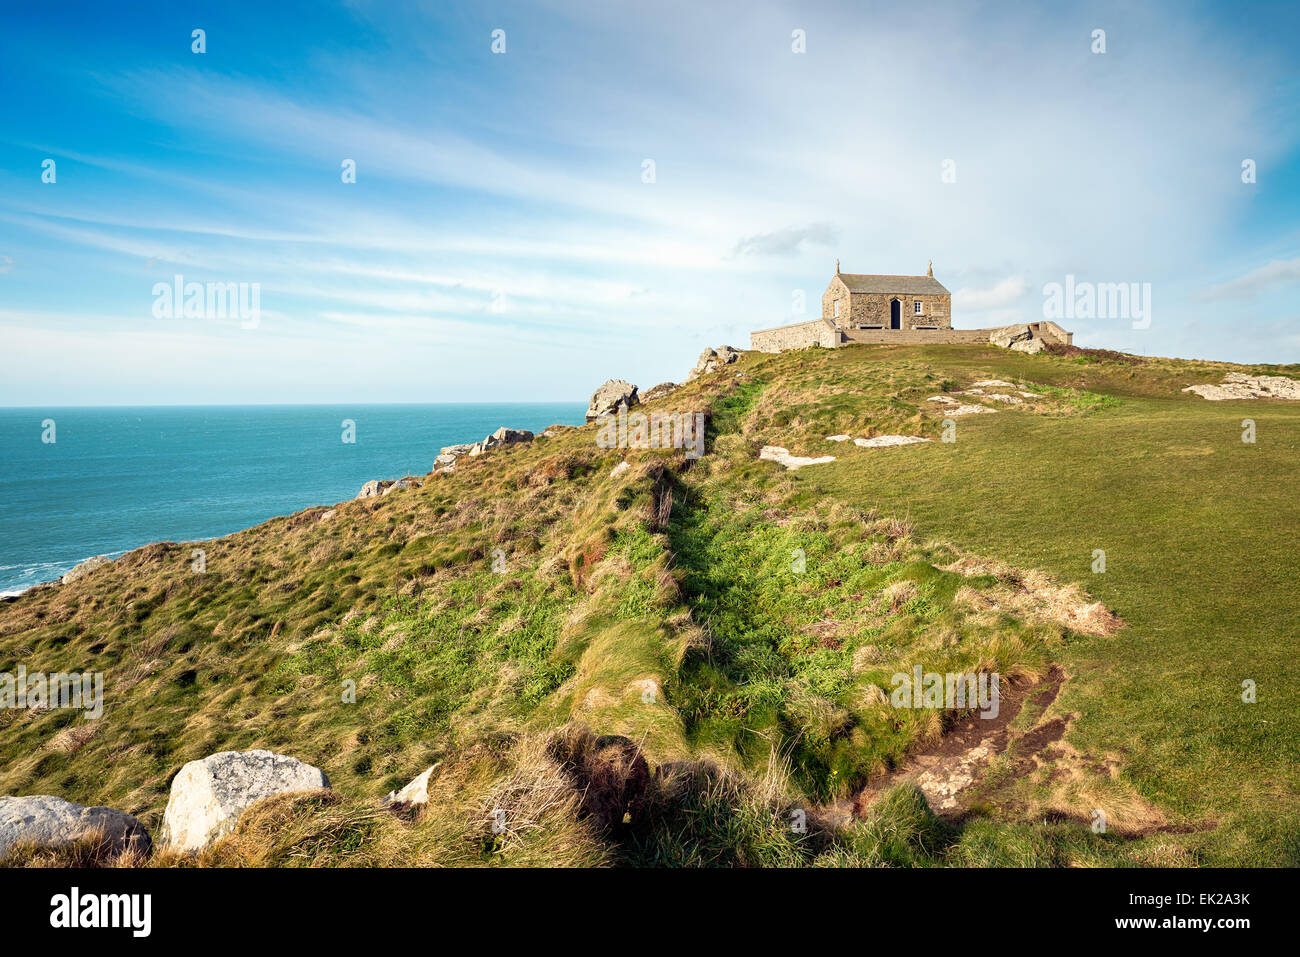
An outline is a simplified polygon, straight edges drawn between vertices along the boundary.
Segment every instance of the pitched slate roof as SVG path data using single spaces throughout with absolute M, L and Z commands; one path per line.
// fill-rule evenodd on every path
M 907 276 L 848 274 L 840 273 L 837 277 L 843 281 L 851 293 L 875 293 L 908 295 L 913 294 L 927 294 L 950 295 L 949 290 L 931 276 Z

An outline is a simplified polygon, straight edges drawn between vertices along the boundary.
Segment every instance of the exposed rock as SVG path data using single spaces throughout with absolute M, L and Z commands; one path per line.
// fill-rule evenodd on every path
M 506 427 L 502 427 L 469 448 L 468 454 L 473 457 L 496 448 L 511 445 L 522 442 L 531 442 L 534 438 L 532 431 L 511 429 Z
M 1032 338 L 1032 330 L 1028 324 L 1014 324 L 1008 326 L 997 328 L 990 331 L 989 340 L 992 344 L 1004 348 L 1009 348 L 1015 343 Z
M 325 521 L 333 518 L 336 513 L 336 510 L 331 508 L 321 513 L 318 520 L 321 521 Z
M 706 349 L 700 356 L 695 366 L 688 375 L 686 381 L 691 381 L 701 375 L 711 373 L 727 365 L 735 362 L 740 357 L 740 352 L 727 344 L 714 349 Z
M 870 448 L 896 446 L 930 442 L 929 438 L 900 435 L 885 435 L 866 439 L 858 438 L 854 440 L 854 444 L 860 447 Z
M 842 442 L 849 440 L 850 436 L 846 434 L 826 436 L 827 441 Z
M 63 584 L 68 584 L 82 577 L 91 571 L 104 565 L 111 564 L 112 560 L 103 555 L 93 557 L 77 565 L 63 576 L 61 580 Z
M 1020 391 L 1019 394 L 1021 397 L 1028 398 L 1043 398 L 1042 394 L 1035 393 L 1027 391 Z
M 398 791 L 391 792 L 383 799 L 383 806 L 398 810 L 407 810 L 426 805 L 429 799 L 428 787 L 431 776 L 441 762 L 438 762 L 428 768 Z
M 442 447 L 433 464 L 433 472 L 452 471 L 458 457 L 469 453 L 474 446 L 473 442 Z
M 19 797 L 0 797 L 0 860 L 4 859 L 14 845 L 29 844 L 46 850 L 61 847 L 93 835 L 101 836 L 104 842 L 103 851 L 106 856 L 115 856 L 125 850 L 134 849 L 148 855 L 153 844 L 147 830 L 131 815 L 103 806 L 85 807 L 50 795 L 35 795 Z
M 387 488 L 393 484 L 393 480 L 371 480 L 365 483 L 355 498 L 358 499 L 365 499 L 382 495 Z
M 679 388 L 677 384 L 670 382 L 665 382 L 657 385 L 648 390 L 640 396 L 641 402 L 650 402 L 668 396 Z
M 776 462 L 791 471 L 805 466 L 832 462 L 836 460 L 834 456 L 808 457 L 792 456 L 786 448 L 775 446 L 764 446 L 760 451 L 759 459 Z
M 554 424 L 549 426 L 541 434 L 542 437 L 553 437 L 567 431 L 571 431 L 576 427 L 562 424 Z
M 989 413 L 996 413 L 998 410 L 989 407 L 972 404 L 964 404 L 951 408 L 945 408 L 943 411 L 946 416 L 959 416 L 972 414 Z
M 1233 372 L 1226 374 L 1221 384 L 1194 385 L 1183 389 L 1182 392 L 1191 392 L 1211 401 L 1219 401 L 1239 399 L 1275 398 L 1289 400 L 1300 400 L 1300 381 L 1281 376 L 1253 375 Z
M 991 393 L 983 397 L 986 399 L 1001 402 L 1012 405 L 1023 404 L 1024 400 L 1018 397 L 1003 394 Z
M 937 402 L 948 405 L 956 405 L 961 403 L 957 400 L 947 396 L 932 396 L 926 400 L 932 402 Z
M 622 461 L 613 468 L 610 473 L 610 477 L 613 478 L 618 476 L 630 468 L 630 464 L 626 461 Z
M 591 397 L 585 418 L 588 423 L 595 421 L 599 416 L 606 414 L 615 414 L 620 406 L 625 406 L 629 409 L 639 403 L 637 386 L 620 379 L 609 379 L 598 388 Z
M 385 496 L 397 490 L 409 488 L 421 488 L 423 483 L 419 479 L 412 477 L 405 477 L 390 484 L 381 494 Z
M 976 387 L 1014 387 L 1014 383 L 998 379 L 988 379 L 975 382 L 971 384 Z
M 257 801 L 279 794 L 310 791 L 329 787 L 328 779 L 322 770 L 295 759 L 265 750 L 253 750 L 244 752 L 227 751 L 185 764 L 173 780 L 160 839 L 163 844 L 184 852 L 197 852 L 233 830 L 241 813 Z
M 1037 354 L 1043 352 L 1046 347 L 1045 343 L 1042 339 L 1036 338 L 1031 338 L 1022 340 L 1014 341 L 1010 344 L 1010 349 L 1014 351 L 1018 351 L 1030 354 Z

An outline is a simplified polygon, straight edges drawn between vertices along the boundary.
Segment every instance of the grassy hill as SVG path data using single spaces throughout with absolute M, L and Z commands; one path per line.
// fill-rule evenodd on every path
M 710 413 L 707 455 L 599 449 L 593 425 L 488 453 L 411 490 L 299 512 L 208 544 L 205 572 L 192 571 L 189 545 L 151 544 L 64 586 L 38 589 L 0 605 L 0 670 L 104 672 L 105 716 L 92 722 L 71 711 L 0 711 L 0 794 L 46 793 L 127 810 L 158 831 L 171 777 L 186 762 L 220 750 L 267 747 L 324 768 L 334 792 L 265 802 L 245 816 L 237 833 L 200 857 L 201 864 L 648 864 L 849 865 L 1300 864 L 1300 754 L 1287 692 L 1298 683 L 1294 470 L 1300 455 L 1300 405 L 1269 401 L 1209 402 L 1179 390 L 1239 366 L 1083 354 L 1026 356 L 986 347 L 854 347 L 769 356 L 751 353 L 648 407 Z M 890 706 L 891 676 L 919 665 L 931 672 L 998 672 L 1009 703 L 993 756 L 970 758 L 988 729 L 963 712 Z M 955 442 L 942 441 L 946 406 L 928 400 L 987 379 L 1013 381 L 1032 398 L 955 421 Z M 429 807 L 415 816 L 379 811 L 378 800 L 435 762 Z M 756 456 L 768 443 L 838 460 L 789 472 Z M 934 769 L 971 769 L 955 808 L 934 808 Z M 888 449 L 827 442 L 836 434 L 927 436 L 934 442 Z M 1242 418 L 1256 421 L 1257 442 L 1241 442 Z M 1258 687 L 1256 704 L 1240 700 L 1245 679 Z

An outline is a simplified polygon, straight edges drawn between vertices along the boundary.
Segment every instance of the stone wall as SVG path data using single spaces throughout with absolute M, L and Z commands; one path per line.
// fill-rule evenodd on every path
M 990 329 L 967 330 L 959 330 L 948 328 L 932 330 L 906 329 L 899 330 L 847 329 L 843 330 L 843 338 L 846 344 L 988 344 Z
M 901 329 L 906 330 L 919 326 L 934 326 L 940 329 L 951 329 L 951 296 L 946 294 L 852 293 L 837 275 L 831 282 L 822 298 L 822 316 L 843 329 L 878 326 L 888 329 L 890 324 L 891 300 L 897 298 L 900 302 Z M 917 299 L 922 302 L 922 314 L 914 314 L 914 303 Z M 835 304 L 838 299 L 841 313 L 835 317 Z
M 819 346 L 831 348 L 851 344 L 940 345 L 989 344 L 991 334 L 1009 329 L 1026 331 L 1033 338 L 1069 345 L 1072 341 L 1072 334 L 1055 323 L 1048 321 L 1020 324 L 1004 328 L 964 329 L 941 328 L 932 330 L 905 328 L 901 330 L 845 328 L 837 329 L 831 321 L 825 318 L 751 333 L 751 349 L 763 352 L 775 352 Z
M 848 320 L 843 318 L 844 310 L 842 305 L 840 325 L 846 327 L 879 326 L 889 330 L 892 299 L 900 300 L 900 315 L 902 330 L 908 330 L 920 325 L 937 327 L 942 330 L 951 328 L 950 296 L 935 294 L 857 293 L 851 296 Z M 915 315 L 913 303 L 918 300 L 922 302 L 922 315 Z
M 810 321 L 758 331 L 751 333 L 751 350 L 773 353 L 794 349 L 801 349 L 816 346 L 828 348 L 837 348 L 842 336 L 832 323 L 822 317 Z

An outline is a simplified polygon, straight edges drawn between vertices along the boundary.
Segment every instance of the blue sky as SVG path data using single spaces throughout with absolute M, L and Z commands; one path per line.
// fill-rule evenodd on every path
M 748 331 L 814 316 L 838 256 L 846 272 L 922 274 L 928 259 L 954 296 L 954 326 L 979 327 L 1042 317 L 1044 284 L 1065 280 L 1151 283 L 1151 326 L 1136 330 L 1128 319 L 1072 320 L 1076 343 L 1160 355 L 1275 362 L 1300 360 L 1300 8 L 1295 4 L 842 4 L 380 3 L 93 3 L 7 5 L 0 37 L 0 354 L 0 405 L 153 404 L 382 401 L 575 400 L 614 375 L 643 385 L 682 378 L 704 346 L 748 343 Z M 154 316 L 156 282 L 257 282 L 260 321 Z M 1242 160 L 1255 160 L 1258 182 L 1242 183 Z M 206 53 L 191 52 L 193 29 L 206 30 Z M 1106 30 L 1106 53 L 1091 52 L 1093 30 Z M 343 160 L 356 161 L 356 183 L 341 182 Z M 55 160 L 56 182 L 42 183 L 43 160 Z M 792 31 L 805 31 L 806 53 L 792 52 Z M 505 30 L 505 53 L 491 52 L 496 29 Z

